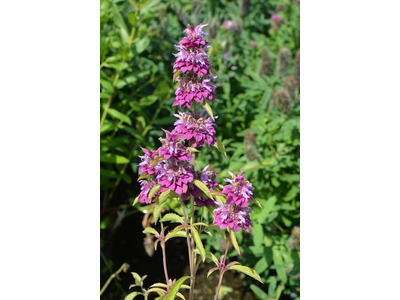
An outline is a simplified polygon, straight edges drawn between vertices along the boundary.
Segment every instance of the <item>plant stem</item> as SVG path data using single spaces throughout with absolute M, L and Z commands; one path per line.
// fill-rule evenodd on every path
M 192 287 L 194 284 L 193 270 L 192 253 L 191 245 L 188 228 L 187 228 L 185 228 L 187 239 L 188 250 L 189 260 L 190 273 L 191 277 L 190 286 L 190 291 L 189 300 L 192 300 L 193 298 L 193 292 Z M 188 226 L 188 221 L 186 212 L 185 207 L 183 202 L 182 197 L 179 197 L 183 212 L 184 216 L 185 224 L 186 227 Z
M 166 283 L 168 287 L 169 285 L 169 280 L 167 268 L 166 261 L 165 244 L 165 237 L 163 223 L 161 222 L 160 221 L 161 225 L 161 232 L 162 238 L 161 245 L 163 256 L 163 262 L 164 272 L 166 280 Z
M 220 268 L 220 276 L 219 281 L 216 292 L 214 299 L 214 300 L 218 300 L 218 295 L 221 287 L 223 276 L 226 270 L 225 269 L 225 264 L 228 251 L 230 242 L 229 237 L 228 235 L 227 240 L 227 241 L 225 253 L 222 260 Z
M 196 267 L 195 269 L 196 263 L 196 255 L 193 250 L 192 253 L 192 259 L 191 257 L 193 267 L 191 276 L 193 277 L 193 284 L 191 284 L 190 289 L 190 295 L 194 295 L 193 294 L 195 283 L 195 279 Z M 190 224 L 193 224 L 194 222 L 194 197 L 192 196 L 190 197 L 191 211 L 191 219 Z M 192 234 L 191 241 L 192 246 L 191 244 L 192 249 L 194 249 L 194 238 Z M 192 299 L 191 297 L 190 299 Z M 193 159 L 194 161 L 194 158 Z
M 118 270 L 118 271 L 114 273 L 109 277 L 107 281 L 102 288 L 101 287 L 100 296 L 101 296 L 108 286 L 114 277 L 115 278 L 127 265 L 127 263 L 124 263 Z

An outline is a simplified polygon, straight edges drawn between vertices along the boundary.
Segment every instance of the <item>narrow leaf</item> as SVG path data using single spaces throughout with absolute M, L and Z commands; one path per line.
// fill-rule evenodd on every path
M 238 265 L 234 265 L 230 266 L 229 270 L 235 270 L 243 273 L 257 280 L 262 283 L 263 283 L 260 276 L 259 275 L 255 270 L 250 268 L 246 266 Z
M 228 157 L 226 152 L 225 147 L 221 141 L 221 140 L 217 138 L 217 148 L 220 152 L 221 153 L 225 156 L 225 158 L 229 159 L 229 157 Z
M 175 223 L 182 223 L 184 222 L 184 218 L 176 214 L 172 213 L 167 213 L 169 214 L 164 215 L 162 219 L 160 220 L 163 222 L 169 221 Z
M 167 296 L 166 300 L 171 300 L 175 299 L 175 297 L 179 290 L 181 286 L 186 280 L 190 278 L 190 276 L 185 276 L 183 277 L 182 277 L 178 280 L 175 283 L 170 290 Z
M 144 229 L 143 232 L 145 234 L 150 233 L 155 235 L 160 236 L 160 235 L 155 229 L 151 227 L 148 227 Z
M 178 237 L 182 237 L 186 238 L 186 236 L 187 236 L 185 231 L 179 231 L 174 233 L 170 232 L 166 235 L 166 237 L 165 241 L 167 241 L 172 238 Z
M 116 118 L 132 126 L 132 123 L 130 118 L 126 115 L 112 108 L 109 108 L 108 110 L 108 114 L 115 118 Z
M 133 292 L 129 294 L 123 299 L 126 300 L 132 300 L 137 296 L 143 294 L 139 292 Z
M 146 172 L 144 173 L 138 177 L 137 181 L 150 177 L 152 175 L 148 175 Z
M 154 186 L 150 191 L 148 197 L 148 201 L 151 202 L 153 198 L 153 196 L 157 193 L 161 186 L 162 185 L 158 184 Z
M 161 213 L 163 206 L 167 203 L 165 202 L 160 203 L 162 204 L 157 203 L 153 212 L 154 220 L 155 224 L 157 224 L 157 222 L 161 214 Z
M 134 206 L 138 203 L 139 196 L 137 196 L 134 200 L 133 204 L 131 205 Z
M 241 254 L 240 251 L 240 249 L 235 235 L 233 230 L 230 228 L 228 228 L 228 229 L 230 236 L 230 237 L 232 244 L 237 251 L 238 251 L 239 255 Z
M 201 181 L 197 179 L 195 179 L 194 181 L 193 179 L 193 184 L 194 184 L 209 197 L 209 198 L 214 199 L 213 197 L 210 193 L 210 191 L 206 185 Z
M 191 232 L 193 236 L 194 240 L 202 258 L 203 263 L 204 262 L 206 257 L 206 255 L 205 250 L 203 245 L 199 234 L 195 228 L 193 227 L 191 227 Z
M 156 293 L 160 296 L 164 296 L 166 293 L 166 291 L 160 288 L 154 287 L 156 288 L 152 288 L 148 290 L 147 289 L 147 293 L 155 292 Z
M 159 197 L 158 200 L 158 201 L 160 204 L 166 201 L 168 198 L 170 194 L 171 190 L 167 190 L 167 191 L 162 192 Z
M 202 104 L 203 107 L 207 112 L 211 118 L 215 121 L 212 110 L 210 106 L 206 100 L 204 100 L 204 104 Z
M 206 257 L 209 259 L 210 259 L 218 266 L 219 261 L 218 260 L 214 254 L 207 250 L 205 250 Z M 199 249 L 194 249 L 193 251 L 197 254 L 201 255 L 200 254 L 200 253 Z
M 219 267 L 215 267 L 211 269 L 210 269 L 207 274 L 207 278 L 215 271 L 219 269 Z

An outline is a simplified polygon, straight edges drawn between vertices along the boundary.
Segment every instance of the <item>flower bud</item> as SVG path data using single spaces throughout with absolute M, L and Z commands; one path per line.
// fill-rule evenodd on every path
M 259 75 L 267 75 L 270 73 L 272 66 L 272 61 L 269 55 L 268 51 L 265 47 L 262 49 L 261 56 L 261 62 L 259 70 Z

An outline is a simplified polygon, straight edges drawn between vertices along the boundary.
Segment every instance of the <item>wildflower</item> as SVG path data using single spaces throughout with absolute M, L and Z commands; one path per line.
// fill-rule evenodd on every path
M 249 215 L 252 211 L 251 207 L 248 206 L 242 207 L 232 204 L 225 205 L 217 202 L 217 204 L 220 206 L 213 211 L 214 218 L 213 225 L 218 225 L 222 231 L 228 227 L 229 227 L 234 231 L 238 231 L 243 228 L 245 230 L 252 230 L 251 221 Z
M 185 199 L 192 195 L 194 196 L 194 200 L 196 203 L 198 207 L 206 206 L 210 206 L 214 207 L 216 202 L 212 199 L 207 197 L 201 196 L 201 190 L 195 185 L 191 183 L 190 182 L 188 192 L 181 197 Z M 216 173 L 207 169 L 211 166 L 207 165 L 201 172 L 195 172 L 195 178 L 201 181 L 207 186 L 210 191 L 213 191 L 213 187 L 219 186 L 217 185 L 219 184 L 215 181 Z
M 169 189 L 180 195 L 187 193 L 188 189 L 188 185 L 192 182 L 194 178 L 193 174 L 194 166 L 187 162 L 181 161 L 172 160 L 168 161 L 165 161 L 158 166 L 157 168 L 159 172 L 157 176 L 157 180 L 161 187 L 165 189 Z
M 248 200 L 253 200 L 253 198 L 251 190 L 253 190 L 252 184 L 248 181 L 242 176 L 243 170 L 241 170 L 237 177 L 231 172 L 228 173 L 232 176 L 232 179 L 223 179 L 231 184 L 225 186 L 223 192 L 227 197 L 227 204 L 231 204 L 233 203 L 241 207 L 246 207 L 248 204 Z
M 209 24 L 202 24 L 198 25 L 195 30 L 193 25 L 189 24 L 187 29 L 183 31 L 188 35 L 182 39 L 179 44 L 187 48 L 199 48 L 208 44 L 208 43 L 203 37 L 203 35 L 208 35 L 208 33 L 203 31 L 201 29 Z
M 206 110 L 202 110 L 199 115 L 200 116 L 195 117 L 189 112 L 178 112 L 178 114 L 173 114 L 179 119 L 174 123 L 175 127 L 174 132 L 181 134 L 183 140 L 190 140 L 190 147 L 201 147 L 205 143 L 209 145 L 213 145 L 217 142 L 215 136 L 216 132 L 213 126 L 216 126 L 210 117 L 203 116 L 205 111 Z M 217 116 L 213 117 L 217 119 Z
M 159 156 L 157 151 L 149 150 L 142 148 L 142 149 L 145 154 L 144 156 L 139 156 L 143 162 L 139 163 L 139 174 L 142 174 L 146 172 L 147 174 L 152 175 L 156 174 L 155 167 L 155 166 L 150 167 L 151 163 Z
M 282 17 L 278 14 L 273 14 L 271 17 L 271 25 L 274 30 L 278 30 L 281 22 L 282 21 Z
M 192 104 L 193 100 L 202 104 L 203 104 L 205 99 L 214 100 L 214 96 L 215 92 L 214 92 L 213 88 L 216 87 L 213 83 L 211 83 L 209 78 L 205 78 L 200 82 L 189 80 L 191 81 L 186 81 L 182 78 L 178 76 L 178 80 L 180 84 L 178 88 L 175 93 L 176 97 L 173 103 L 173 106 L 179 105 L 182 109 L 186 107 L 190 109 Z M 210 76 L 210 78 L 216 78 L 215 74 L 214 76 Z
M 179 51 L 177 54 L 172 54 L 177 58 L 174 64 L 174 72 L 181 70 L 183 74 L 188 71 L 192 71 L 201 77 L 211 74 L 210 69 L 211 65 L 208 59 L 209 55 L 202 50 L 196 49 L 194 52 L 191 48 L 186 51 L 182 46 L 177 46 Z
M 149 200 L 148 198 L 150 190 L 156 185 L 156 181 L 150 181 L 141 180 L 140 179 L 141 191 L 139 195 L 138 201 L 141 203 L 149 204 L 153 202 L 160 194 L 162 192 L 161 189 Z
M 183 145 L 184 141 L 181 134 L 177 134 L 176 132 L 171 132 L 164 130 L 166 134 L 166 139 L 159 138 L 163 145 L 158 149 L 158 154 L 163 156 L 166 159 L 173 159 L 177 160 L 188 161 L 192 159 L 191 154 L 187 152 L 187 148 Z

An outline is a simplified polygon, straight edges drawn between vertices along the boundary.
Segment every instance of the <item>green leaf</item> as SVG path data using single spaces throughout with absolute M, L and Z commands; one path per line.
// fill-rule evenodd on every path
M 117 6 L 114 2 L 112 2 L 114 15 L 114 23 L 118 26 L 120 35 L 122 40 L 123 44 L 127 45 L 128 43 L 128 33 L 126 25 L 122 16 L 119 11 L 119 10 Z
M 186 236 L 187 236 L 185 231 L 178 231 L 176 232 L 169 232 L 166 236 L 165 242 L 166 241 L 167 241 L 172 238 L 178 237 L 182 237 L 186 238 Z
M 171 190 L 167 190 L 167 191 L 162 192 L 158 198 L 158 202 L 160 203 L 164 203 L 168 198 L 170 194 Z
M 289 201 L 296 197 L 299 191 L 299 190 L 296 186 L 292 186 L 292 187 L 286 195 L 283 200 L 285 201 Z
M 263 228 L 261 224 L 255 223 L 253 226 L 253 231 L 252 229 L 253 236 L 253 240 L 254 244 L 256 247 L 260 247 L 262 245 L 263 241 L 264 234 L 263 233 Z
M 214 254 L 207 250 L 205 250 L 206 257 L 209 259 L 210 259 L 218 266 L 219 261 L 218 260 L 216 256 Z M 197 249 L 192 250 L 197 254 L 201 255 L 200 254 L 200 251 Z
M 229 159 L 229 157 L 228 157 L 226 152 L 225 147 L 221 141 L 219 141 L 221 140 L 217 138 L 217 148 L 220 152 L 220 153 L 224 155 L 225 158 Z
M 139 196 L 137 196 L 134 200 L 133 204 L 131 205 L 134 206 L 138 203 L 138 200 Z
M 250 288 L 257 296 L 263 300 L 268 299 L 268 294 L 265 293 L 262 289 L 257 286 L 253 284 L 252 285 L 251 283 Z
M 195 179 L 193 180 L 193 184 L 194 184 L 209 197 L 209 198 L 214 199 L 212 195 L 211 196 L 210 191 L 206 185 L 201 181 L 197 179 Z
M 250 268 L 246 266 L 238 265 L 233 265 L 229 267 L 229 270 L 235 270 L 243 273 L 257 280 L 262 283 L 263 283 L 259 275 L 255 270 Z
M 167 203 L 165 202 L 161 202 L 163 203 L 158 202 L 155 207 L 153 213 L 155 223 L 156 225 L 159 217 L 160 217 L 163 206 Z
M 151 227 L 148 227 L 144 229 L 143 232 L 145 234 L 149 233 L 160 236 L 160 235 L 155 229 Z
M 206 255 L 204 247 L 199 234 L 195 228 L 193 227 L 191 227 L 191 232 L 193 236 L 194 240 L 202 258 L 203 263 L 204 262 L 206 257 Z
M 108 110 L 108 114 L 115 118 L 116 118 L 132 126 L 132 123 L 130 118 L 126 115 L 112 108 L 109 108 Z
M 136 296 L 141 295 L 143 294 L 140 292 L 133 292 L 129 294 L 123 299 L 126 300 L 133 300 Z
M 107 91 L 112 92 L 114 91 L 114 87 L 113 86 L 109 81 L 102 79 L 100 79 L 100 82 L 101 84 Z
M 190 278 L 190 276 L 185 276 L 183 277 L 182 277 L 178 280 L 175 283 L 170 290 L 167 296 L 166 300 L 171 300 L 175 299 L 175 297 L 179 290 L 181 286 L 186 280 Z
M 263 209 L 259 215 L 258 218 L 259 223 L 264 224 L 273 208 L 277 200 L 276 196 L 271 196 L 267 201 Z
M 129 163 L 130 160 L 127 158 L 123 156 L 118 155 L 109 153 L 101 153 L 100 156 L 100 161 L 103 162 L 109 163 L 124 164 Z
M 148 173 L 144 173 L 138 177 L 137 181 L 139 181 L 143 179 L 145 179 L 149 177 L 151 177 L 151 175 L 146 174 Z
M 180 69 L 174 73 L 173 76 L 173 81 L 176 81 L 177 77 L 181 74 L 182 74 L 182 70 Z
M 204 100 L 204 104 L 202 104 L 203 107 L 207 112 L 212 119 L 213 120 L 215 121 L 212 110 L 210 106 L 207 101 L 208 100 Z
M 235 235 L 233 230 L 232 229 L 228 227 L 228 230 L 230 235 L 230 239 L 232 243 L 232 244 L 239 254 L 240 256 L 241 252 L 240 254 L 240 249 Z
M 150 41 L 149 36 L 148 38 L 147 36 L 143 38 L 134 45 L 136 45 L 136 49 L 138 53 L 139 54 L 143 52 L 148 47 L 150 43 Z
M 156 288 L 149 288 L 151 289 L 147 290 L 147 293 L 155 292 L 156 293 L 160 296 L 164 296 L 166 293 L 166 291 L 160 288 L 154 287 Z
M 175 223 L 182 223 L 184 222 L 184 218 L 176 214 L 172 213 L 167 213 L 169 214 L 164 215 L 162 219 L 160 220 L 163 222 L 169 221 Z
M 207 278 L 215 271 L 219 269 L 219 267 L 215 267 L 211 269 L 210 269 L 207 274 Z
M 260 274 L 261 273 L 263 273 L 268 267 L 268 263 L 265 257 L 262 257 L 256 264 L 254 268 L 255 271 Z
M 149 203 L 151 203 L 154 195 L 157 193 L 161 186 L 162 185 L 158 184 L 156 185 L 151 189 L 149 193 L 148 198 Z
M 274 248 L 273 251 L 273 258 L 275 269 L 277 273 L 279 279 L 284 283 L 288 282 L 287 281 L 286 266 L 283 260 L 283 258 L 280 251 L 278 249 Z
M 132 275 L 135 281 L 135 284 L 138 286 L 142 286 L 142 283 L 140 275 L 134 272 L 131 272 Z

